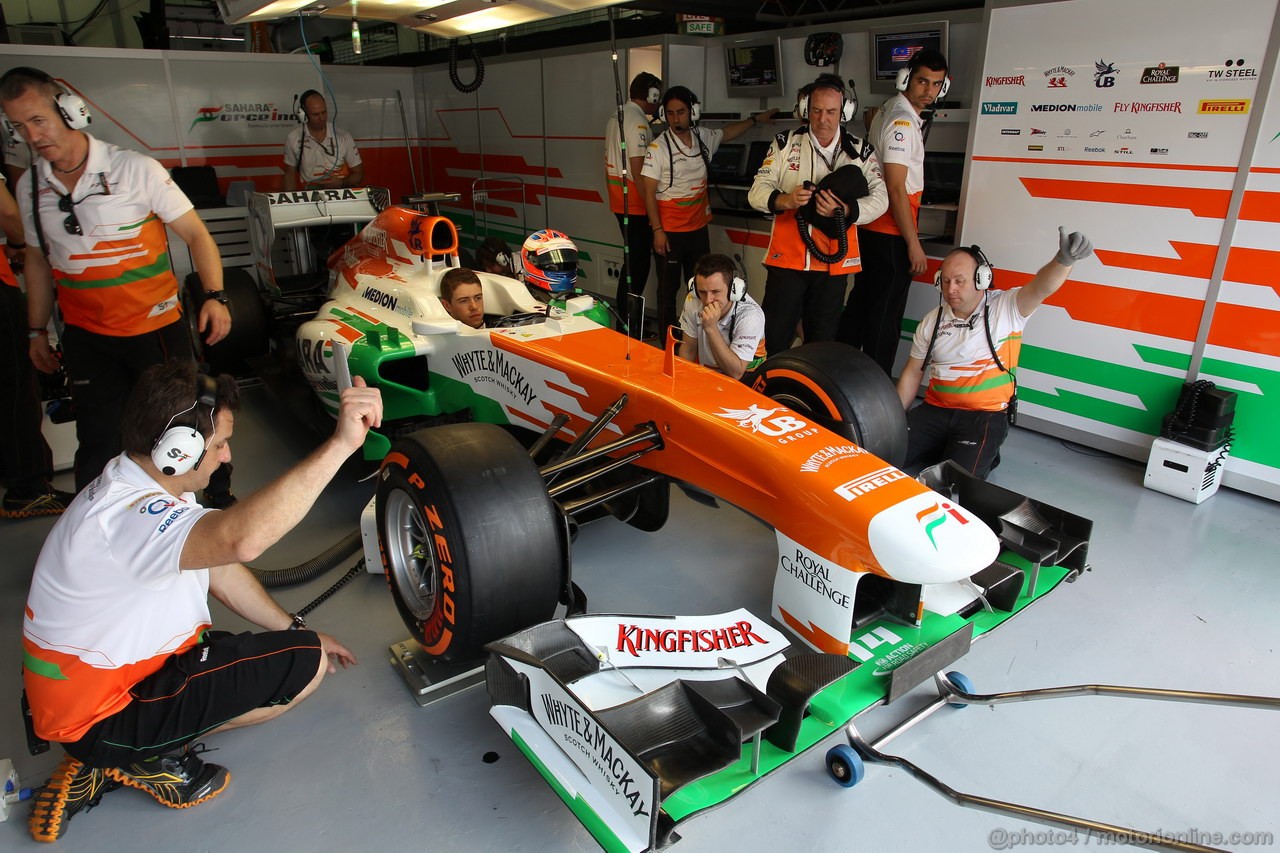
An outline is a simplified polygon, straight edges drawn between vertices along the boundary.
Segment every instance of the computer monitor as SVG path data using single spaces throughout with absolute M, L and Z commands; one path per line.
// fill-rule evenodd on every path
M 784 95 L 780 40 L 776 37 L 763 39 L 746 39 L 731 41 L 725 45 L 727 95 L 732 98 L 741 97 L 763 97 Z
M 924 159 L 924 188 L 921 199 L 922 204 L 956 204 L 960 201 L 965 157 L 964 153 L 942 152 L 926 152 Z
M 894 84 L 898 72 L 909 65 L 911 58 L 921 49 L 933 49 L 946 56 L 948 49 L 948 22 L 940 21 L 889 28 L 874 28 L 870 30 L 871 93 L 893 94 L 896 90 Z
M 746 145 L 742 143 L 725 143 L 720 145 L 710 161 L 710 179 L 714 182 L 732 182 L 742 179 L 743 159 L 746 152 Z

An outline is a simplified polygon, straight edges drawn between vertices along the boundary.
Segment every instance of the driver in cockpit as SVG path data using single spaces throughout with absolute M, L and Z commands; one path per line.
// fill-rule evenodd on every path
M 481 281 L 474 271 L 464 268 L 449 269 L 441 278 L 439 286 L 441 304 L 450 317 L 474 329 L 480 329 L 485 327 L 483 292 Z

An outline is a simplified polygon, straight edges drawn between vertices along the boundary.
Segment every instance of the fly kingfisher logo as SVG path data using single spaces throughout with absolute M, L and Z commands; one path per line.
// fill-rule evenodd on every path
M 934 548 L 938 549 L 935 537 L 935 532 L 938 527 L 953 519 L 961 525 L 966 525 L 969 521 L 963 517 L 952 504 L 944 501 L 930 506 L 916 514 L 916 519 L 923 527 L 926 534 Z

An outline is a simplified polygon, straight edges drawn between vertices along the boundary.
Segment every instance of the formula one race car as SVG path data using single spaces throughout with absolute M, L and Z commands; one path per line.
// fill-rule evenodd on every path
M 397 609 L 430 660 L 457 663 L 490 653 L 486 675 L 496 718 L 606 847 L 640 850 L 667 843 L 676 822 L 735 793 L 756 777 L 740 777 L 742 743 L 755 740 L 751 772 L 782 764 L 870 705 L 895 698 L 965 652 L 971 641 L 1086 569 L 1090 522 L 943 467 L 925 485 L 896 468 L 905 454 L 905 417 L 894 387 L 871 359 L 838 343 L 811 344 L 771 357 L 741 383 L 675 356 L 673 340 L 661 351 L 610 329 L 595 299 L 569 287 L 547 297 L 518 280 L 480 273 L 488 324 L 476 330 L 450 318 L 438 298 L 439 279 L 457 263 L 457 232 L 447 218 L 390 206 L 330 258 L 330 299 L 297 332 L 297 355 L 310 386 L 331 412 L 342 384 L 357 374 L 383 391 L 385 421 L 366 441 L 365 456 L 381 462 L 370 524 Z M 809 648 L 799 655 L 778 632 L 747 612 L 676 620 L 584 617 L 585 599 L 571 578 L 570 547 L 580 524 L 610 515 L 646 531 L 666 522 L 672 483 L 699 500 L 727 500 L 776 530 L 778 547 L 771 617 Z M 636 787 L 598 776 L 603 746 L 616 743 L 615 758 Z M 598 673 L 614 668 L 637 689 L 626 697 Z M 680 750 L 653 734 L 668 729 L 689 741 Z M 562 738 L 574 727 L 582 749 L 567 749 Z M 550 623 L 558 604 L 567 605 L 569 618 Z M 627 677 L 628 664 L 658 671 Z M 726 666 L 743 677 L 720 684 Z

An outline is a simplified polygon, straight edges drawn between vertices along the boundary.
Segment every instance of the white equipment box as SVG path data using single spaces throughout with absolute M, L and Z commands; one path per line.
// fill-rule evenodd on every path
M 1223 448 L 1204 450 L 1163 438 L 1156 438 L 1153 444 L 1144 480 L 1145 487 L 1197 504 L 1201 503 L 1216 493 L 1219 487 L 1223 468 L 1222 464 L 1213 464 L 1220 454 L 1226 457 Z

